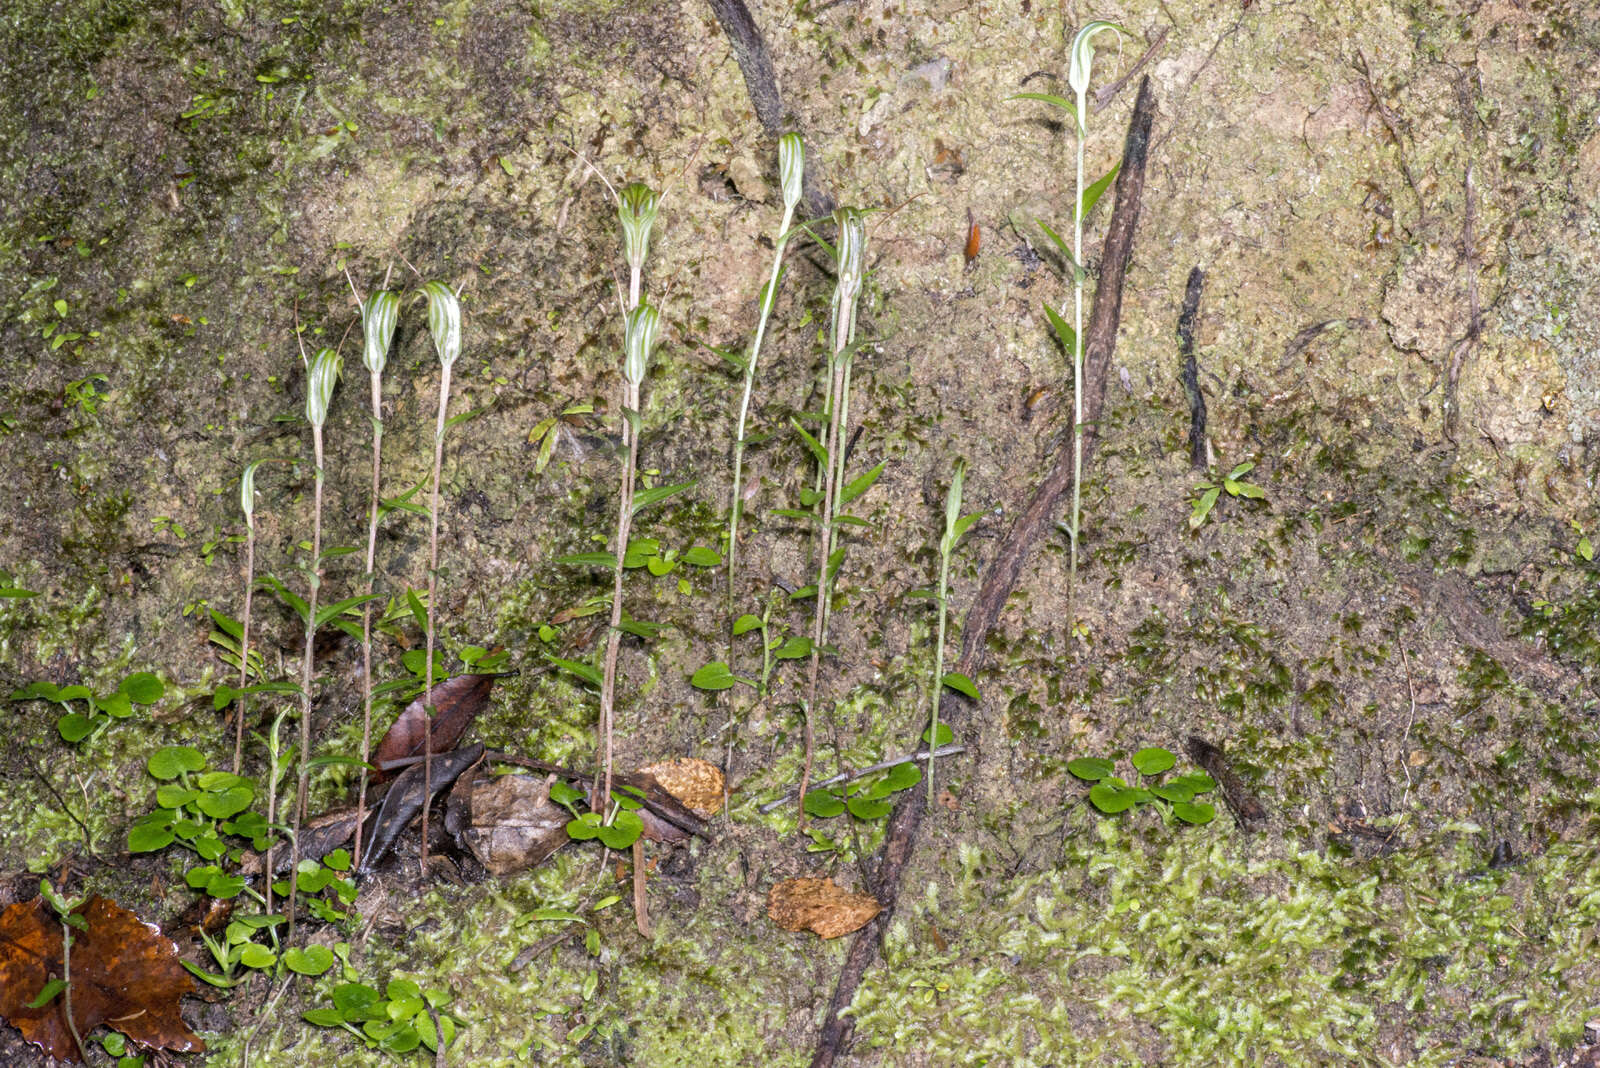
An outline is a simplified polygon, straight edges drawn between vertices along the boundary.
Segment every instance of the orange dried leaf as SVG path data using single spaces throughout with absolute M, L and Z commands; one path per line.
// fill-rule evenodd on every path
M 156 928 L 97 894 L 74 911 L 86 920 L 87 929 L 74 932 L 71 982 L 73 1013 L 79 1033 L 85 1036 L 104 1023 L 146 1047 L 179 1051 L 204 1051 L 204 1042 L 183 1024 L 178 1006 L 182 995 L 195 993 L 194 981 L 179 963 L 176 946 Z M 0 1015 L 56 1060 L 76 1061 L 77 1051 L 65 1017 L 65 999 L 60 996 L 37 1008 L 26 1007 L 51 979 L 63 978 L 61 923 L 42 898 L 9 906 L 0 916 Z
M 722 807 L 724 792 L 724 774 L 715 764 L 695 758 L 682 758 L 652 764 L 639 769 L 640 773 L 652 776 L 660 786 L 686 807 L 703 818 L 709 818 Z
M 787 930 L 810 930 L 826 940 L 856 931 L 864 926 L 882 910 L 881 904 L 870 895 L 856 893 L 836 886 L 830 878 L 802 878 L 787 879 L 774 885 L 768 896 L 768 916 L 779 926 Z

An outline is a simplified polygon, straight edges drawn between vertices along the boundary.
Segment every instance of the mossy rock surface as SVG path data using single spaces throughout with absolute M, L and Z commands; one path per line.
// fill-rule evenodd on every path
M 857 995 L 851 1064 L 1545 1063 L 1578 1048 L 1597 1004 L 1596 682 L 1600 674 L 1600 575 L 1581 547 L 1600 535 L 1600 75 L 1600 26 L 1585 3 L 1138 3 L 1094 12 L 1134 31 L 1097 53 L 1096 87 L 1127 73 L 1158 31 L 1167 36 L 1145 65 L 1161 107 L 1104 420 L 1087 482 L 1079 584 L 1070 592 L 1065 538 L 1039 546 L 1024 569 L 965 713 L 880 963 Z M 615 524 L 622 262 L 605 177 L 667 190 L 644 281 L 666 324 L 644 397 L 642 466 L 652 484 L 695 483 L 637 521 L 666 550 L 721 546 L 738 381 L 714 350 L 747 346 L 779 211 L 774 153 L 708 6 L 639 3 L 17 0 L 0 22 L 0 429 L 10 482 L 0 513 L 0 566 L 29 597 L 0 597 L 0 690 L 44 679 L 107 693 L 134 670 L 166 678 L 165 698 L 75 747 L 59 740 L 55 705 L 18 701 L 0 710 L 0 874 L 59 872 L 163 924 L 199 960 L 177 918 L 193 901 L 178 856 L 120 857 L 130 823 L 153 806 L 150 752 L 190 744 L 226 767 L 233 733 L 209 695 L 234 676 L 218 657 L 205 607 L 241 612 L 240 469 L 271 456 L 258 475 L 257 566 L 302 591 L 313 487 L 299 346 L 344 345 L 346 371 L 327 425 L 325 545 L 365 545 L 370 432 L 351 286 L 416 285 L 408 263 L 462 289 L 465 334 L 445 455 L 439 600 L 442 649 L 506 647 L 512 668 L 473 730 L 490 747 L 576 764 L 592 761 L 596 696 L 545 658 L 594 656 L 610 577 L 553 560 L 605 548 Z M 874 209 L 855 373 L 853 475 L 886 460 L 848 538 L 817 725 L 823 773 L 911 751 L 924 725 L 934 619 L 927 600 L 951 464 L 966 458 L 966 511 L 990 510 L 956 554 L 950 599 L 957 626 L 987 561 L 1070 428 L 1071 372 L 1040 307 L 1072 304 L 1042 223 L 1070 231 L 1072 132 L 1022 91 L 1068 92 L 1062 10 L 1041 1 L 775 5 L 752 3 L 818 172 L 838 200 Z M 509 880 L 421 881 L 405 856 L 364 891 L 352 959 L 369 983 L 400 975 L 452 993 L 463 1027 L 456 1064 L 806 1064 L 846 949 L 768 923 L 765 894 L 780 878 L 825 874 L 856 888 L 883 826 L 823 827 L 836 852 L 808 852 L 790 810 L 757 811 L 797 781 L 805 660 L 779 662 L 772 699 L 695 691 L 690 673 L 726 653 L 725 568 L 627 573 L 628 613 L 671 629 L 622 646 L 618 746 L 625 767 L 690 755 L 728 765 L 734 804 L 712 840 L 658 855 L 647 941 L 590 843 Z M 827 258 L 811 247 L 792 257 L 760 364 L 738 612 L 816 577 L 808 527 L 780 516 L 814 477 L 790 417 L 816 405 L 830 286 Z M 1269 814 L 1265 831 L 1164 823 L 1153 805 L 1110 819 L 1089 807 L 1066 762 L 1163 746 L 1181 754 L 1191 733 L 1221 745 Z M 310 981 L 274 1001 L 262 979 L 191 1015 L 219 1063 L 277 1064 L 385 1062 L 299 1015 L 320 1002 Z M 438 369 L 419 305 L 406 304 L 385 379 L 384 494 L 401 495 L 430 474 Z M 1264 502 L 1224 497 L 1197 531 L 1175 328 L 1188 273 L 1207 271 L 1196 344 L 1215 476 L 1251 459 Z M 355 753 L 361 732 L 360 644 L 328 634 L 318 661 L 317 752 Z M 395 512 L 379 536 L 378 588 L 391 597 L 427 583 L 427 523 Z M 294 675 L 302 638 L 292 611 L 261 594 L 254 627 L 269 666 Z M 1091 112 L 1086 169 L 1098 176 L 1118 158 L 1134 83 Z M 557 938 L 515 972 L 517 953 L 558 933 L 535 909 L 577 909 L 615 891 L 622 901 L 591 916 L 599 943 Z M 401 620 L 375 649 L 385 679 L 421 634 Z M 342 804 L 354 777 L 338 768 L 314 779 L 313 807 Z M 329 562 L 329 597 L 359 589 L 360 552 Z M 1087 219 L 1086 266 L 1095 271 L 1110 197 Z M 808 633 L 809 601 L 776 614 L 774 628 Z M 14 1032 L 0 1029 L 0 1061 L 30 1063 Z M 760 669 L 748 635 L 734 673 Z

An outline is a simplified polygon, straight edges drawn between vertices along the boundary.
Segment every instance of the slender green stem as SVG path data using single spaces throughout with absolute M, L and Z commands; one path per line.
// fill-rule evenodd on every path
M 1076 169 L 1076 194 L 1074 204 L 1074 352 L 1073 356 L 1074 384 L 1074 464 L 1069 577 L 1069 617 L 1074 616 L 1070 604 L 1075 600 L 1077 567 L 1081 524 L 1081 485 L 1083 442 L 1083 300 L 1084 278 L 1082 264 L 1082 194 L 1084 183 L 1084 145 L 1086 130 L 1080 113 L 1077 128 Z M 1075 619 L 1069 618 L 1069 627 L 1075 623 Z
M 324 479 L 324 447 L 321 423 L 314 423 L 312 427 L 315 465 L 313 515 L 312 560 L 303 655 L 301 694 L 300 749 L 298 755 L 298 776 L 291 848 L 291 865 L 288 901 L 288 935 L 292 938 L 295 924 L 301 832 L 306 814 L 308 798 L 312 703 L 314 641 L 321 579 L 321 559 L 322 495 Z
M 363 718 L 357 814 L 354 836 L 353 866 L 359 868 L 362 854 L 365 801 L 371 745 L 371 727 L 373 708 L 372 679 L 372 641 L 371 600 L 363 603 L 362 634 L 363 664 Z M 366 577 L 364 595 L 370 598 L 375 591 L 375 559 L 381 490 L 382 402 L 381 372 L 372 372 L 370 376 L 373 434 L 372 457 L 372 475 L 369 502 L 369 528 L 364 570 Z
M 84 1064 L 90 1063 L 81 1034 L 78 1028 L 73 1014 L 72 997 L 73 982 L 71 976 L 71 947 L 73 940 L 71 924 L 66 921 L 70 912 L 61 915 L 63 956 L 63 1005 L 67 1026 L 76 1046 L 80 1058 Z
M 428 824 L 432 791 L 431 769 L 433 716 L 435 711 L 433 689 L 433 671 L 436 634 L 436 605 L 440 493 L 443 451 L 451 382 L 452 362 L 442 362 L 440 404 L 436 424 L 433 476 L 430 509 L 430 552 L 428 574 L 425 680 L 424 699 L 426 728 L 424 732 L 424 783 L 420 863 L 425 874 L 428 867 Z
M 935 657 L 935 669 L 933 674 L 931 702 L 931 725 L 928 746 L 927 791 L 927 807 L 931 810 L 934 798 L 934 761 L 939 742 L 940 706 L 943 689 L 943 662 L 946 637 L 948 575 L 951 547 L 942 547 L 937 596 L 938 618 Z
M 250 648 L 250 634 L 252 610 L 255 533 L 253 522 L 247 524 L 246 541 L 245 588 L 241 637 L 239 687 L 242 692 L 248 686 L 248 672 Z M 233 774 L 239 774 L 242 761 L 242 748 L 248 696 L 241 692 L 236 699 L 236 720 L 235 743 L 233 758 Z
M 771 310 L 775 303 L 778 283 L 787 242 L 786 237 L 793 218 L 793 207 L 787 207 L 782 218 L 769 280 L 763 294 L 756 333 L 746 361 L 744 385 L 736 427 L 733 485 L 728 534 L 727 609 L 730 627 L 728 661 L 731 667 L 734 663 L 734 645 L 731 631 L 736 597 L 735 581 L 737 566 L 738 530 L 743 508 L 742 467 L 746 441 L 746 425 L 757 364 Z
M 610 623 L 602 677 L 601 712 L 601 727 L 604 749 L 604 780 L 601 795 L 601 811 L 609 811 L 614 767 L 614 718 L 617 663 L 621 634 L 624 563 L 630 533 L 634 484 L 638 453 L 638 440 L 627 411 L 639 411 L 639 391 L 630 383 L 624 382 L 623 440 L 626 450 L 619 494 L 619 512 L 616 537 L 616 555 Z

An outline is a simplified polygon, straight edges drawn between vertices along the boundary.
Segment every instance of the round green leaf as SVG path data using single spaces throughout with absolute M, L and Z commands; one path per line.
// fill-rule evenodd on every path
M 867 821 L 879 819 L 887 816 L 892 810 L 892 805 L 887 801 L 863 796 L 849 798 L 848 804 L 849 812 L 858 819 Z
M 164 848 L 174 841 L 174 835 L 170 825 L 148 824 L 137 824 L 129 831 L 128 842 L 129 851 L 134 853 L 156 851 Z
M 718 552 L 708 547 L 696 545 L 686 550 L 682 555 L 682 559 L 685 563 L 699 567 L 714 567 L 722 563 L 722 557 Z
M 157 802 L 161 807 L 171 809 L 178 809 L 199 797 L 201 792 L 175 784 L 168 783 L 157 788 L 156 795 Z
M 814 789 L 806 793 L 804 807 L 806 813 L 816 818 L 830 818 L 845 812 L 845 805 L 832 791 L 825 789 Z
M 1131 762 L 1140 773 L 1147 776 L 1157 775 L 1171 769 L 1175 763 L 1175 757 L 1170 751 L 1159 747 L 1149 747 L 1140 750 L 1133 755 Z
M 276 955 L 268 947 L 252 942 L 243 946 L 240 953 L 239 962 L 248 968 L 261 969 L 270 967 L 276 963 Z
M 889 793 L 901 791 L 917 784 L 922 781 L 922 772 L 920 766 L 914 762 L 906 762 L 889 769 L 882 780 L 881 785 L 886 788 Z
M 147 759 L 147 768 L 150 774 L 159 780 L 166 781 L 178 778 L 182 774 L 201 770 L 205 765 L 205 757 L 196 749 L 189 746 L 172 746 L 159 749 Z
M 714 661 L 698 669 L 690 678 L 691 685 L 703 690 L 716 691 L 724 690 L 733 686 L 736 680 L 726 662 Z
M 1114 769 L 1114 764 L 1109 760 L 1102 758 L 1078 758 L 1068 763 L 1067 770 L 1076 777 L 1088 781 L 1095 782 L 1110 776 Z
M 1190 824 L 1199 825 L 1211 822 L 1215 816 L 1215 807 L 1208 803 L 1200 803 L 1181 802 L 1173 804 L 1173 814 L 1183 821 Z
M 1092 787 L 1089 795 L 1091 803 L 1102 812 L 1108 814 L 1117 814 L 1130 808 L 1139 802 L 1139 791 L 1123 787 L 1100 783 Z
M 320 945 L 311 945 L 304 948 L 293 947 L 285 951 L 283 955 L 284 964 L 291 970 L 299 974 L 314 976 L 324 974 L 334 964 L 334 956 L 327 947 Z
M 94 729 L 94 722 L 84 715 L 77 713 L 69 713 L 59 718 L 57 722 L 58 732 L 64 741 L 71 743 L 77 742 L 88 736 Z
M 114 718 L 126 718 L 132 715 L 132 702 L 126 694 L 119 691 L 110 695 L 94 699 L 95 706 L 101 711 Z
M 1170 783 L 1154 787 L 1150 790 L 1154 796 L 1172 803 L 1181 803 L 1191 801 L 1195 794 L 1193 788 L 1181 780 L 1175 780 Z
M 162 699 L 165 691 L 163 681 L 151 672 L 137 672 L 126 677 L 119 686 L 119 692 L 126 694 L 132 702 L 142 705 L 152 704 Z
M 934 732 L 932 727 L 925 730 L 922 735 L 922 739 L 925 743 L 929 743 L 936 748 L 950 743 L 953 739 L 953 731 L 947 723 L 939 723 L 936 737 L 929 737 Z
M 254 797 L 254 790 L 247 786 L 236 786 L 220 792 L 202 794 L 196 801 L 197 807 L 206 815 L 214 819 L 225 819 L 241 813 L 249 807 Z
M 602 819 L 598 813 L 587 812 L 568 822 L 566 829 L 570 837 L 575 840 L 589 840 L 598 837 Z
M 598 836 L 603 844 L 612 849 L 619 850 L 630 847 L 643 833 L 644 827 L 642 818 L 634 811 L 623 810 L 617 813 L 611 825 L 603 827 L 598 831 Z
M 762 625 L 762 619 L 752 614 L 744 614 L 734 621 L 732 632 L 736 637 L 752 630 L 759 629 Z

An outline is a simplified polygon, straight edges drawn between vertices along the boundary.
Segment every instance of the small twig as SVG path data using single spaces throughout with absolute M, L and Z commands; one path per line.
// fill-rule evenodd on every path
M 841 773 L 812 784 L 810 790 L 821 789 L 844 782 L 853 782 L 869 775 L 908 763 L 928 760 L 931 751 L 924 750 L 874 764 L 850 773 Z M 760 806 L 758 812 L 765 814 L 777 809 L 794 797 L 796 791 L 792 790 Z M 932 750 L 931 755 L 938 758 L 956 755 L 965 751 L 965 747 L 958 744 L 947 744 Z
M 1149 42 L 1145 51 L 1129 70 L 1113 82 L 1093 92 L 1096 109 L 1100 109 L 1105 107 L 1147 63 L 1163 45 L 1170 29 L 1164 25 Z
M 62 796 L 33 760 L 31 751 L 23 748 L 23 757 L 32 773 L 48 791 L 63 811 L 81 829 L 88 854 L 98 861 L 106 863 L 105 859 L 97 853 L 92 842 L 91 833 L 87 826 L 69 806 Z
M 1481 337 L 1483 316 L 1478 289 L 1478 264 L 1475 229 L 1475 195 L 1472 166 L 1469 162 L 1464 177 L 1465 203 L 1462 238 L 1462 255 L 1466 263 L 1468 275 L 1468 323 L 1465 335 L 1454 346 L 1446 377 L 1446 390 L 1443 404 L 1445 437 L 1454 443 L 1459 414 L 1458 388 L 1461 371 L 1468 357 L 1477 349 Z
M 1203 470 L 1207 467 L 1206 431 L 1207 415 L 1204 397 L 1199 384 L 1197 363 L 1194 351 L 1194 329 L 1204 281 L 1204 271 L 1197 265 L 1191 270 L 1187 282 L 1185 296 L 1177 326 L 1180 354 L 1183 361 L 1180 374 L 1187 397 L 1190 413 L 1189 439 L 1192 469 Z
M 644 863 L 643 838 L 634 840 L 631 847 L 632 863 L 632 893 L 636 925 L 639 934 L 646 939 L 651 938 L 651 932 L 647 909 L 646 886 L 646 877 Z

